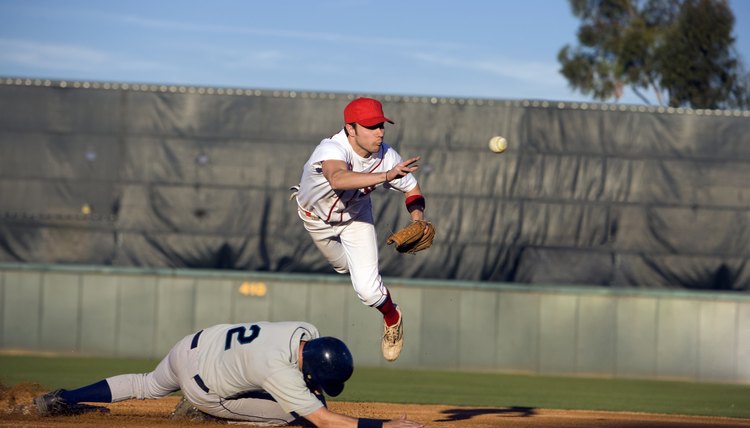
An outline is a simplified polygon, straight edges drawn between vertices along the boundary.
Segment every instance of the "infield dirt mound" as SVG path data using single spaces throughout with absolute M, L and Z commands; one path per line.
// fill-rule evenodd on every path
M 353 416 L 388 419 L 407 414 L 410 419 L 419 421 L 430 427 L 451 428 L 527 427 L 636 428 L 672 428 L 685 427 L 698 428 L 721 427 L 750 427 L 750 420 L 726 418 L 605 412 L 551 410 L 522 407 L 496 408 L 438 405 L 338 402 L 329 402 L 331 410 Z M 20 384 L 10 388 L 0 386 L 0 427 L 38 427 L 89 428 L 106 426 L 127 428 L 154 427 L 222 426 L 217 423 L 178 421 L 167 418 L 181 397 L 171 396 L 163 399 L 141 401 L 135 400 L 107 405 L 111 412 L 107 414 L 89 414 L 71 417 L 42 418 L 36 415 L 32 402 L 33 397 L 47 391 L 38 384 Z

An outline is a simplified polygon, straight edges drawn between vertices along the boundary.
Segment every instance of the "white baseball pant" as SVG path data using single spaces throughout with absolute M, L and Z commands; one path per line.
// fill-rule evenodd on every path
M 387 294 L 387 289 L 384 285 L 379 273 L 377 237 L 371 212 L 366 214 L 359 218 L 340 223 L 326 223 L 315 215 L 300 209 L 298 213 L 316 246 L 333 267 L 336 272 L 350 274 L 353 287 L 359 299 L 366 305 L 376 307 L 385 301 Z

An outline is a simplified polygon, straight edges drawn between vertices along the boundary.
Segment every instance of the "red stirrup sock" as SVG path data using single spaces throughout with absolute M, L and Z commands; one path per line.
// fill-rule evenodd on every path
M 389 293 L 388 293 L 385 300 L 377 309 L 383 314 L 386 325 L 391 326 L 395 324 L 399 321 L 400 316 L 396 309 L 396 307 L 391 298 Z

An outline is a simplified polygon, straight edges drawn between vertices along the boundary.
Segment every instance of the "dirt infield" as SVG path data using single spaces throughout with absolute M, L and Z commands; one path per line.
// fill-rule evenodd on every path
M 464 407 L 441 405 L 424 405 L 377 403 L 331 402 L 330 410 L 354 416 L 376 418 L 393 418 L 405 413 L 411 419 L 419 421 L 430 427 L 450 428 L 529 427 L 624 428 L 639 427 L 644 428 L 689 427 L 693 428 L 724 427 L 750 427 L 750 420 L 742 419 L 604 412 L 550 410 L 520 407 L 506 408 Z M 124 402 L 108 405 L 110 412 L 106 414 L 89 414 L 73 417 L 41 418 L 36 415 L 32 403 L 32 397 L 46 390 L 35 384 L 23 384 L 0 390 L 0 427 L 42 427 L 90 428 L 103 426 L 112 427 L 173 427 L 222 425 L 217 423 L 178 421 L 171 420 L 167 417 L 180 399 L 173 396 L 158 400 Z

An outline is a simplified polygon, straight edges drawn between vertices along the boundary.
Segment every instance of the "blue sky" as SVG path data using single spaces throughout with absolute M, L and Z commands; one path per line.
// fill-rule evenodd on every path
M 572 91 L 558 71 L 557 52 L 566 44 L 576 44 L 575 33 L 580 22 L 571 14 L 567 0 L 305 0 L 184 0 L 136 0 L 116 1 L 94 0 L 0 0 L 0 77 L 11 77 L 228 87 L 250 89 L 264 89 L 473 98 L 590 101 L 588 97 Z M 750 67 L 750 0 L 729 0 L 735 16 L 736 45 L 742 58 Z M 643 104 L 629 91 L 621 102 Z

